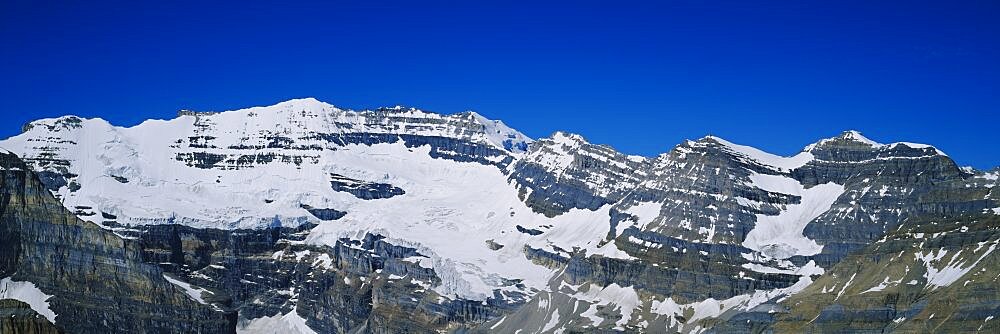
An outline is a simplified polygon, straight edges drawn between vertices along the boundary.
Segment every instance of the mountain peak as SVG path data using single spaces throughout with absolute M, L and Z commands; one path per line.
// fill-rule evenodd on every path
M 930 145 L 917 143 L 905 142 L 896 142 L 889 144 L 885 144 L 877 142 L 866 137 L 856 130 L 848 130 L 843 132 L 838 137 L 823 139 L 815 143 L 809 145 L 804 148 L 803 152 L 811 152 L 830 147 L 841 147 L 845 145 L 856 147 L 866 147 L 877 150 L 886 149 L 896 149 L 897 147 L 904 146 L 912 149 L 925 150 L 933 154 L 948 156 L 944 152 Z
M 858 145 L 876 148 L 884 146 L 883 144 L 874 141 L 864 136 L 861 132 L 854 130 L 847 130 L 835 137 L 823 139 L 815 143 L 806 146 L 803 151 L 809 152 L 826 146 L 839 144 Z
M 324 109 L 337 108 L 330 104 L 311 97 L 304 98 L 298 98 L 280 102 L 270 107 L 266 107 L 264 108 L 283 109 L 291 109 L 314 110 L 322 110 Z
M 302 98 L 294 98 L 280 103 L 325 103 L 313 97 L 306 97 Z
M 43 127 L 50 131 L 59 131 L 63 129 L 76 129 L 81 128 L 83 123 L 89 120 L 75 115 L 67 115 L 59 117 L 35 120 L 25 124 L 22 128 L 22 132 L 27 132 L 32 129 L 38 127 Z
M 554 142 L 565 145 L 572 146 L 578 146 L 589 143 L 584 137 L 578 134 L 561 131 L 555 131 L 548 139 Z
M 516 130 L 508 126 L 503 121 L 489 119 L 474 111 L 467 111 L 468 115 L 478 123 L 484 126 L 484 130 L 485 134 L 490 141 L 503 147 L 509 151 L 516 152 L 522 152 L 527 150 L 527 145 L 534 141 L 531 138 Z
M 333 105 L 311 97 L 286 100 L 272 105 L 252 107 L 219 111 L 199 111 L 187 109 L 178 110 L 177 116 L 202 116 L 222 113 L 237 112 L 271 113 L 275 113 L 282 110 L 301 111 L 312 111 L 335 110 L 340 110 Z
M 868 138 L 863 135 L 858 131 L 854 130 L 849 130 L 842 132 L 838 138 L 862 143 L 867 144 L 873 146 L 881 146 L 882 144 L 876 142 Z

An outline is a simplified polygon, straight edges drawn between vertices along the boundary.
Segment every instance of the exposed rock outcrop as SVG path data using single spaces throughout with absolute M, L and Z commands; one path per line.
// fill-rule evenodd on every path
M 62 331 L 77 333 L 101 333 L 119 331 L 138 333 L 159 332 L 225 333 L 234 331 L 235 313 L 220 311 L 194 301 L 180 288 L 167 282 L 158 267 L 144 262 L 140 247 L 135 242 L 123 238 L 92 223 L 82 221 L 67 210 L 53 197 L 29 168 L 14 154 L 0 153 L 0 235 L 3 239 L 0 247 L 0 277 L 8 277 L 15 281 L 31 282 L 44 293 L 53 296 L 47 301 L 55 316 L 55 326 Z M 48 328 L 40 325 L 39 330 Z

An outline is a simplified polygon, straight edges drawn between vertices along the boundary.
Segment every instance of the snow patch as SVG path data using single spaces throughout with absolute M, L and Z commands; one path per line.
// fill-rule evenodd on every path
M 661 210 L 662 212 L 663 203 L 649 202 L 641 202 L 623 211 L 638 218 L 634 225 L 641 230 L 645 230 L 648 225 L 656 218 L 659 217 Z M 629 226 L 618 226 L 616 230 L 618 236 Z
M 526 146 L 534 141 L 522 133 L 509 127 L 500 120 L 490 120 L 475 112 L 468 112 L 476 121 L 484 126 L 484 132 L 489 142 L 500 148 L 516 153 L 524 153 L 528 147 Z
M 823 246 L 819 245 L 813 240 L 804 236 L 803 232 L 807 224 L 828 210 L 844 191 L 844 186 L 833 183 L 828 183 L 814 186 L 806 190 L 797 180 L 782 176 L 758 174 L 753 174 L 749 176 L 754 185 L 767 191 L 799 196 L 801 200 L 799 204 L 790 204 L 776 216 L 760 214 L 756 214 L 757 220 L 755 226 L 747 235 L 742 245 L 748 248 L 778 259 L 782 259 L 797 255 L 814 255 L 821 252 Z
M 969 272 L 983 259 L 990 254 L 996 249 L 998 242 L 994 241 L 989 248 L 974 261 L 970 265 L 969 260 L 961 256 L 962 250 L 952 255 L 947 263 L 941 268 L 936 267 L 941 264 L 948 253 L 947 249 L 940 249 L 936 251 L 929 251 L 926 255 L 922 251 L 915 254 L 915 258 L 923 262 L 926 270 L 924 276 L 926 279 L 926 286 L 932 290 L 941 287 L 949 286 Z
M 297 312 L 297 308 L 293 308 L 291 311 L 285 314 L 278 314 L 274 316 L 257 318 L 241 324 L 237 328 L 237 333 L 242 334 L 315 334 L 318 333 L 306 325 L 306 319 L 302 318 Z
M 203 298 L 203 294 L 207 292 L 211 293 L 206 289 L 194 286 L 186 282 L 181 281 L 164 274 L 163 277 L 170 283 L 175 285 L 179 287 L 192 299 L 202 304 L 208 304 Z
M 735 144 L 718 137 L 709 136 L 706 137 L 714 140 L 722 144 L 731 151 L 747 157 L 756 161 L 766 166 L 774 167 L 778 170 L 782 170 L 786 171 L 795 169 L 803 166 L 816 158 L 810 152 L 803 152 L 791 157 L 784 157 L 765 152 L 753 147 Z
M 688 304 L 677 304 L 673 299 L 669 297 L 662 301 L 654 300 L 651 304 L 650 312 L 663 315 L 667 315 L 671 323 L 676 325 L 675 316 L 683 316 L 687 310 L 693 310 L 693 315 L 686 320 L 686 324 L 693 324 L 702 319 L 716 318 L 728 311 L 746 311 L 772 300 L 780 301 L 803 290 L 812 283 L 812 279 L 807 275 L 802 277 L 794 284 L 785 288 L 770 290 L 757 290 L 751 293 L 736 296 L 723 300 L 718 300 L 711 298 L 701 301 Z
M 886 288 L 900 284 L 902 280 L 902 277 L 898 280 L 894 281 L 890 281 L 889 277 L 885 277 L 884 280 L 877 285 L 865 291 L 861 292 L 862 294 L 864 293 L 882 291 Z
M 641 304 L 638 294 L 632 286 L 623 287 L 613 283 L 603 288 L 593 284 L 589 284 L 587 291 L 574 294 L 574 298 L 592 303 L 591 307 L 581 315 L 590 319 L 594 325 L 600 324 L 604 320 L 597 316 L 597 306 L 613 306 L 622 315 L 615 323 L 616 329 L 622 330 L 627 323 L 631 320 L 633 311 Z
M 543 326 L 540 332 L 544 333 L 552 329 L 557 325 L 558 325 L 560 316 L 559 315 L 558 310 L 554 310 L 550 316 L 550 320 Z

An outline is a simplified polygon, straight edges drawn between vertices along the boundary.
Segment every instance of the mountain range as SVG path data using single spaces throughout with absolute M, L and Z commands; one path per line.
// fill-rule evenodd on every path
M 172 120 L 149 120 L 132 127 L 115 126 L 104 120 L 67 116 L 30 122 L 19 135 L 0 141 L 0 333 L 190 332 L 211 333 L 507 333 L 638 332 L 661 333 L 830 332 L 1000 332 L 1000 218 L 999 169 L 984 171 L 958 166 L 947 154 L 929 145 L 904 142 L 882 144 L 851 131 L 804 146 L 800 153 L 786 158 L 712 136 L 685 141 L 657 157 L 631 156 L 565 131 L 537 140 L 474 112 L 445 115 L 404 107 L 355 111 L 307 98 L 267 106 L 220 112 L 182 111 Z

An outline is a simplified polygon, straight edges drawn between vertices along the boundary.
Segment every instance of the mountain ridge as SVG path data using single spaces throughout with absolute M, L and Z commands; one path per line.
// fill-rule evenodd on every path
M 446 114 L 423 110 L 413 107 L 407 107 L 399 105 L 391 107 L 381 107 L 373 109 L 344 109 L 312 97 L 305 97 L 286 100 L 272 105 L 250 107 L 219 111 L 198 111 L 183 109 L 177 112 L 177 117 L 186 116 L 211 115 L 235 112 L 269 112 L 281 108 L 289 108 L 307 110 L 322 110 L 327 109 L 338 111 L 359 113 L 389 110 L 403 112 L 414 112 L 431 114 L 444 117 L 470 115 L 476 118 L 484 126 L 488 123 L 495 123 L 508 130 L 514 132 L 515 136 L 529 140 L 529 143 L 539 139 L 551 139 L 560 135 L 566 135 L 582 139 L 585 143 L 604 146 L 626 155 L 651 159 L 670 152 L 670 150 L 650 156 L 625 153 L 616 149 L 612 145 L 592 143 L 581 134 L 558 129 L 548 136 L 541 138 L 531 138 L 506 125 L 503 121 L 490 119 L 472 110 Z M 848 129 L 833 137 L 821 138 L 812 143 L 805 145 L 798 153 L 807 152 L 823 144 L 839 139 L 846 139 L 876 147 L 904 145 L 914 148 L 932 148 L 942 155 L 948 155 L 931 145 L 911 142 L 894 142 L 887 144 L 879 143 L 864 136 L 860 131 Z M 70 114 L 57 117 L 39 119 L 26 123 L 22 129 L 22 133 L 34 126 L 49 123 L 58 123 L 63 120 L 70 120 L 75 119 L 101 121 L 117 128 L 131 128 L 131 127 L 114 125 L 100 117 L 88 118 Z M 787 156 L 771 153 L 749 145 L 738 144 L 714 135 L 706 135 L 694 141 L 709 139 L 718 140 L 730 146 L 743 147 L 754 149 L 763 153 L 781 158 L 790 158 L 796 155 Z M 144 122 L 168 122 L 176 119 L 148 119 L 132 127 L 141 126 Z

